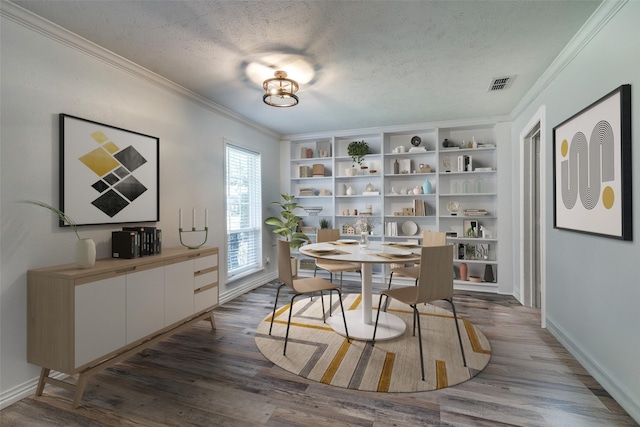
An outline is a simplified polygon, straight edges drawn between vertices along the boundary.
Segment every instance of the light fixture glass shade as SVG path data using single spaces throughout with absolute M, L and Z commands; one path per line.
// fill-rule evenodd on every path
M 276 107 L 289 107 L 297 105 L 299 101 L 297 96 L 294 94 L 298 91 L 299 87 L 297 82 L 291 79 L 287 78 L 287 73 L 283 71 L 276 71 L 273 78 L 268 79 L 264 81 L 263 86 L 265 93 L 263 96 L 263 101 L 268 105 Z

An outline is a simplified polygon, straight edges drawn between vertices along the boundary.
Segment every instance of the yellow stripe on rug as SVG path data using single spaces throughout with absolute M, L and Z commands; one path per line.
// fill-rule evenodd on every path
M 469 338 L 470 343 L 474 352 L 484 354 L 491 354 L 491 350 L 486 350 L 483 348 L 477 335 L 475 327 L 469 322 L 463 319 L 463 322 Z
M 342 362 L 351 344 L 345 339 L 343 343 L 325 372 L 320 381 L 322 383 L 326 384 L 330 384 L 334 376 Z
M 446 368 L 446 362 L 441 360 L 436 360 L 436 389 L 439 389 L 448 387 L 448 382 Z
M 388 392 L 390 386 L 393 368 L 395 361 L 395 353 L 387 353 L 385 359 L 380 377 L 378 384 L 377 391 L 380 392 Z

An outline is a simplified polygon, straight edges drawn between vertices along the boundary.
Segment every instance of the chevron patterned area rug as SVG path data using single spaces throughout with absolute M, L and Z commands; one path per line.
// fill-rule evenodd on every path
M 332 330 L 329 324 L 323 323 L 320 297 L 295 300 L 286 357 L 282 355 L 289 308 L 289 304 L 277 310 L 274 321 L 272 335 L 268 335 L 271 315 L 267 316 L 260 324 L 256 333 L 256 344 L 264 356 L 278 366 L 290 372 L 315 381 L 340 387 L 366 391 L 389 392 L 410 392 L 434 390 L 451 386 L 467 381 L 485 368 L 489 361 L 491 352 L 490 345 L 484 334 L 468 321 L 458 317 L 467 363 L 467 368 L 463 363 L 452 313 L 430 304 L 419 306 L 422 331 L 425 371 L 425 381 L 421 380 L 418 337 L 412 335 L 412 309 L 408 306 L 393 300 L 387 311 L 403 319 L 407 326 L 403 336 L 387 341 L 377 341 L 374 348 L 369 342 L 352 340 L 350 344 L 345 338 Z M 360 306 L 361 294 L 345 294 L 344 299 L 345 310 L 354 310 Z M 341 312 L 335 294 L 333 300 L 333 314 Z M 379 295 L 373 295 L 373 307 L 378 307 Z M 329 296 L 325 295 L 325 309 L 329 309 Z

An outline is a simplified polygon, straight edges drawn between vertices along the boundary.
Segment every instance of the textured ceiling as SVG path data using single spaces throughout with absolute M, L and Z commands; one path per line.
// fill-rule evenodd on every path
M 291 134 L 474 118 L 509 114 L 599 5 L 600 0 L 515 1 L 92 1 L 28 0 L 15 3 L 224 107 L 282 134 Z M 297 73 L 295 59 L 306 61 L 314 73 L 313 78 L 299 88 L 300 105 L 290 108 L 273 108 L 262 103 L 262 85 L 251 80 L 246 73 L 247 64 L 253 61 L 271 67 L 261 79 L 271 77 L 274 69 L 283 68 L 293 79 L 305 77 Z M 509 89 L 497 92 L 487 91 L 492 77 L 517 76 Z M 283 57 L 269 60 L 268 55 L 283 52 Z

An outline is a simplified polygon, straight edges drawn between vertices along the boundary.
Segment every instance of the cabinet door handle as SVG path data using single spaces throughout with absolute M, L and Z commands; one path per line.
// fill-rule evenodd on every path
M 198 257 L 202 254 L 201 253 L 197 253 L 195 254 L 189 255 L 188 257 L 189 259 Z

